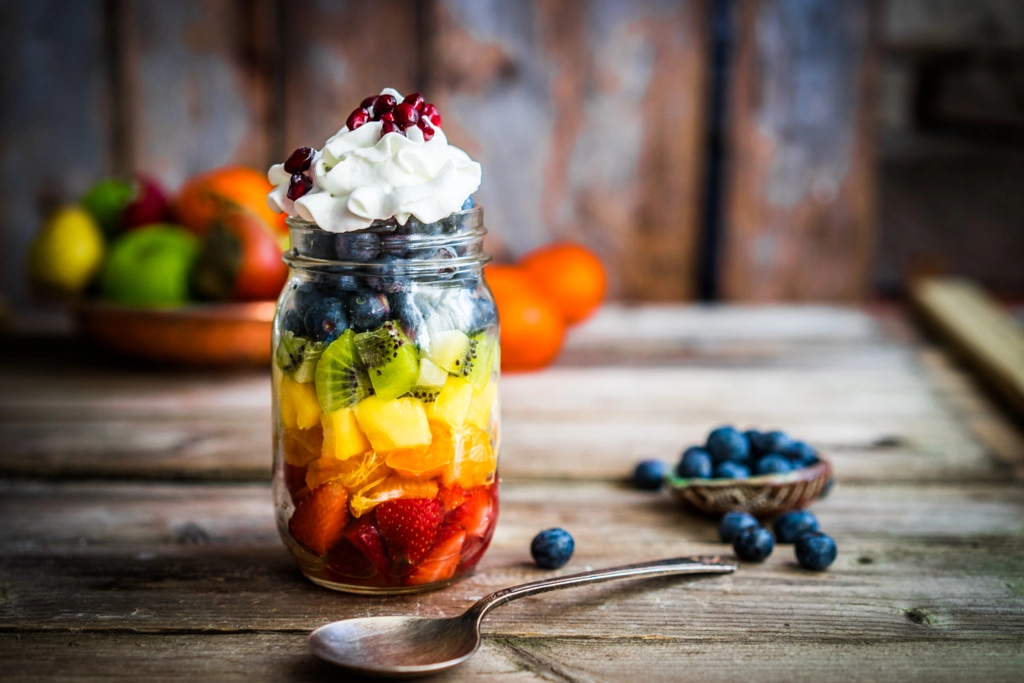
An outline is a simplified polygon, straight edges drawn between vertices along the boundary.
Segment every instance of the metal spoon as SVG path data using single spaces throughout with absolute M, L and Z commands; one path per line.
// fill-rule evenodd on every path
M 668 559 L 599 570 L 552 578 L 503 589 L 482 598 L 460 616 L 449 618 L 393 617 L 372 617 L 341 620 L 316 629 L 308 638 L 309 648 L 317 657 L 342 667 L 368 675 L 413 677 L 436 673 L 462 663 L 475 653 L 481 643 L 480 624 L 484 616 L 495 607 L 516 599 L 559 589 L 619 579 L 695 573 L 729 573 L 739 568 L 737 563 L 711 556 Z

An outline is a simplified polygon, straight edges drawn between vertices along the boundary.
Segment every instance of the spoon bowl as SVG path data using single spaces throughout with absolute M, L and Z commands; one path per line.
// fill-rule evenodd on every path
M 373 676 L 412 677 L 432 674 L 461 664 L 476 652 L 481 642 L 480 625 L 483 618 L 491 609 L 515 599 L 558 589 L 625 578 L 705 573 L 726 573 L 734 571 L 738 566 L 735 562 L 715 557 L 688 557 L 655 561 L 552 578 L 503 589 L 481 599 L 460 616 L 447 618 L 399 617 L 367 617 L 337 621 L 316 629 L 309 637 L 308 643 L 313 654 L 326 661 L 355 672 Z

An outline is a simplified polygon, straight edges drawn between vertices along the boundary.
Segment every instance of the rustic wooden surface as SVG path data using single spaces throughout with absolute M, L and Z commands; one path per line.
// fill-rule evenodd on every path
M 440 592 L 393 598 L 350 597 L 316 588 L 299 575 L 275 531 L 268 484 L 269 382 L 265 374 L 194 374 L 125 366 L 64 340 L 20 344 L 20 361 L 10 361 L 16 340 L 4 339 L 0 409 L 0 564 L 0 655 L 11 680 L 159 679 L 335 680 L 338 673 L 307 655 L 303 639 L 311 628 L 344 616 L 376 614 L 452 614 L 493 589 L 547 575 L 528 562 L 528 541 L 539 528 L 561 525 L 573 532 L 578 550 L 564 572 L 673 555 L 722 552 L 714 520 L 684 515 L 666 496 L 632 491 L 621 480 L 643 452 L 674 460 L 680 448 L 719 422 L 784 426 L 822 446 L 836 460 L 837 487 L 813 509 L 841 547 L 838 560 L 825 574 L 800 570 L 789 546 L 780 546 L 763 565 L 746 564 L 732 577 L 664 579 L 589 587 L 524 600 L 497 611 L 486 620 L 484 647 L 469 663 L 440 680 L 623 680 L 642 672 L 648 680 L 823 680 L 840 671 L 846 680 L 1019 680 L 1024 669 L 1024 501 L 1018 481 L 1024 461 L 1024 439 L 957 366 L 918 340 L 899 314 L 822 307 L 645 309 L 609 308 L 577 331 L 558 364 L 545 372 L 503 377 L 502 512 L 493 546 L 474 577 Z

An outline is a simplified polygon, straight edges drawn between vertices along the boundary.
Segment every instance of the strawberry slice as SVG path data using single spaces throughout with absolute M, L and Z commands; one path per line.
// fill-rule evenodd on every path
M 379 504 L 376 508 L 376 517 L 378 528 L 393 561 L 399 570 L 402 566 L 414 565 L 423 559 L 434 543 L 442 518 L 442 504 L 435 498 L 409 498 L 389 501 Z
M 362 581 L 376 577 L 379 579 L 373 583 L 380 585 L 387 585 L 391 579 L 389 575 L 390 565 L 384 544 L 376 527 L 371 513 L 355 521 L 338 544 L 327 553 L 329 567 L 346 579 L 357 579 Z
M 409 575 L 405 580 L 405 585 L 421 585 L 450 579 L 454 574 L 460 562 L 460 553 L 466 537 L 466 531 L 458 525 L 447 525 L 440 530 L 433 547 L 427 556 Z
M 341 539 L 349 516 L 347 491 L 339 481 L 328 481 L 312 491 L 298 502 L 289 523 L 289 532 L 293 539 L 314 554 L 320 556 Z
M 447 514 L 465 502 L 466 498 L 466 494 L 460 485 L 454 484 L 451 488 L 445 487 L 440 487 L 437 498 L 441 501 L 443 509 L 443 513 Z
M 490 487 L 476 487 L 468 492 L 465 502 L 446 516 L 446 523 L 461 525 L 466 531 L 469 537 L 477 538 L 483 536 L 491 522 L 494 505 L 490 493 Z

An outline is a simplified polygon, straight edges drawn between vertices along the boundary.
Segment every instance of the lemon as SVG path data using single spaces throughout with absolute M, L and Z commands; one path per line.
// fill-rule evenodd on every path
M 103 261 L 105 250 L 103 233 L 94 219 L 82 208 L 70 206 L 59 209 L 46 223 L 31 245 L 28 256 L 28 274 L 31 282 L 43 288 L 69 294 L 78 294 L 86 288 L 99 269 Z

